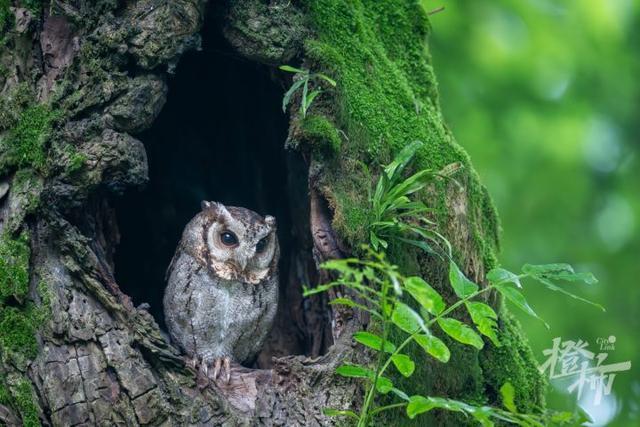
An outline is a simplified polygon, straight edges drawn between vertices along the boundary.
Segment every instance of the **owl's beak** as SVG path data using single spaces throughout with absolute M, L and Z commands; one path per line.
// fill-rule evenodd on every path
M 238 263 L 240 271 L 244 271 L 247 265 L 248 261 L 248 259 L 244 258 L 242 258 L 238 260 Z

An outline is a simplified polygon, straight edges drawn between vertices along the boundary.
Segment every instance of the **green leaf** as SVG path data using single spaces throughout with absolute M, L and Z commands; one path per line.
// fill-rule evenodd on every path
M 370 242 L 373 249 L 377 251 L 379 247 L 380 241 L 374 231 L 371 228 L 370 235 Z
M 435 397 L 426 397 L 418 395 L 415 395 L 410 397 L 409 403 L 406 409 L 408 417 L 412 420 L 417 415 L 427 412 L 435 408 L 441 408 L 446 410 L 459 412 L 466 411 L 471 412 L 472 407 L 463 403 L 454 400 Z
M 324 415 L 332 417 L 335 416 L 346 416 L 351 418 L 358 419 L 358 415 L 352 411 L 348 410 L 341 410 L 330 408 L 323 408 L 322 412 L 323 412 Z
M 394 388 L 391 389 L 391 392 L 395 394 L 397 396 L 406 401 L 409 401 L 409 397 L 406 393 L 401 390 L 394 387 Z
M 400 237 L 396 237 L 396 239 L 405 243 L 412 245 L 421 249 L 430 254 L 438 255 L 437 254 L 437 253 L 430 245 L 425 242 L 420 240 L 408 239 Z
M 338 272 L 342 274 L 353 272 L 355 269 L 350 264 L 359 262 L 354 258 L 347 258 L 345 259 L 334 259 L 326 261 L 321 264 L 321 268 L 327 270 L 333 270 Z
M 576 273 L 571 265 L 560 263 L 555 264 L 535 265 L 525 264 L 522 269 L 524 273 L 534 276 L 542 277 L 554 280 L 577 281 L 581 281 L 590 285 L 598 283 L 597 279 L 591 272 Z
M 516 289 L 510 286 L 506 285 L 497 285 L 496 288 L 504 297 L 519 308 L 526 313 L 539 320 L 549 329 L 549 325 L 541 318 L 537 314 L 529 305 L 526 300 L 523 294 Z
M 385 377 L 381 376 L 377 378 L 376 384 L 376 388 L 380 393 L 385 394 L 386 394 L 394 389 L 393 384 L 391 380 Z
M 324 74 L 320 73 L 316 73 L 315 76 L 325 81 L 331 85 L 331 86 L 335 87 L 337 84 L 335 80 Z
M 402 375 L 406 377 L 410 377 L 413 373 L 415 369 L 415 364 L 410 357 L 404 354 L 394 354 L 391 358 L 393 363 L 397 369 Z
M 379 210 L 379 206 L 386 191 L 388 182 L 387 174 L 382 173 L 379 178 L 376 187 L 372 200 L 372 203 L 376 212 Z
M 433 180 L 433 173 L 429 170 L 422 170 L 407 178 L 402 182 L 394 186 L 388 194 L 387 199 L 391 201 L 389 204 L 390 207 L 398 206 L 405 203 L 409 203 L 410 200 L 403 198 L 409 195 L 424 188 L 427 184 Z
M 362 331 L 354 333 L 353 338 L 359 343 L 376 350 L 380 351 L 382 347 L 382 338 L 374 334 L 368 332 Z M 397 347 L 393 343 L 389 341 L 384 341 L 384 351 L 388 353 L 393 353 Z
M 427 353 L 443 363 L 447 363 L 450 357 L 450 352 L 448 348 L 445 343 L 438 338 L 432 335 L 419 334 L 414 337 L 414 339 Z
M 322 91 L 319 89 L 315 89 L 307 96 L 305 104 L 303 110 L 303 115 L 305 116 L 313 101 Z
M 427 412 L 436 407 L 432 402 L 431 399 L 421 396 L 417 395 L 415 396 L 411 396 L 409 402 L 406 409 L 407 415 L 410 419 L 414 419 L 418 415 Z
M 283 71 L 295 73 L 306 73 L 309 71 L 304 70 L 288 65 L 282 65 L 278 67 L 280 68 L 279 69 Z
M 513 386 L 510 382 L 505 382 L 500 389 L 500 393 L 504 407 L 508 409 L 511 413 L 517 413 L 518 411 L 514 401 L 515 395 L 515 390 Z
M 306 80 L 305 79 L 301 79 L 296 81 L 295 81 L 283 96 L 282 105 L 282 109 L 286 114 L 286 109 L 294 93 L 304 84 Z
M 422 317 L 410 307 L 403 303 L 397 302 L 391 316 L 392 322 L 398 327 L 404 331 L 409 333 L 413 333 L 420 329 L 426 330 Z
M 531 277 L 541 283 L 550 290 L 562 293 L 572 298 L 594 306 L 598 308 L 603 311 L 606 311 L 604 307 L 599 304 L 579 296 L 567 291 L 563 288 L 556 285 L 549 280 L 543 277 L 539 276 L 533 276 Z
M 522 288 L 519 276 L 507 270 L 500 268 L 494 268 L 487 273 L 486 277 L 490 282 L 494 284 L 503 283 L 511 283 L 515 284 L 518 288 Z
M 456 263 L 450 260 L 449 273 L 449 279 L 452 286 L 456 295 L 461 299 L 466 297 L 478 291 L 478 286 L 467 278 L 458 267 Z
M 438 315 L 444 310 L 446 306 L 441 295 L 436 291 L 425 281 L 421 278 L 416 276 L 405 278 L 404 287 L 415 300 L 430 313 L 434 315 Z
M 472 329 L 467 325 L 453 318 L 440 318 L 437 322 L 443 331 L 456 340 L 464 344 L 470 345 L 480 350 L 484 345 L 482 338 Z
M 340 375 L 345 377 L 364 378 L 372 378 L 373 374 L 373 371 L 369 369 L 359 365 L 354 365 L 347 364 L 339 366 L 336 370 L 336 373 Z
M 331 305 L 342 305 L 350 307 L 354 307 L 358 305 L 357 303 L 350 299 L 342 297 L 338 298 L 335 298 L 328 303 Z
M 308 92 L 309 80 L 307 77 L 305 80 L 304 78 L 304 83 L 302 89 L 302 98 L 300 108 L 301 108 L 302 116 L 305 117 L 306 115 L 307 96 Z
M 558 412 L 554 413 L 551 417 L 551 421 L 556 424 L 564 424 L 569 423 L 574 420 L 574 416 L 575 415 L 570 412 L 562 411 L 564 412 Z
M 402 172 L 412 159 L 416 152 L 423 144 L 421 141 L 415 141 L 405 146 L 395 157 L 394 160 L 385 167 L 384 171 L 388 179 L 393 183 Z
M 479 422 L 482 427 L 493 427 L 496 425 L 490 420 L 490 415 L 494 414 L 493 408 L 485 406 L 472 411 L 471 414 L 475 420 Z M 528 427 L 534 427 L 531 426 L 524 424 Z
M 497 315 L 493 309 L 488 305 L 484 303 L 475 301 L 471 301 L 464 304 L 465 305 L 470 314 L 473 321 L 480 333 L 488 337 L 496 347 L 502 346 L 497 335 Z

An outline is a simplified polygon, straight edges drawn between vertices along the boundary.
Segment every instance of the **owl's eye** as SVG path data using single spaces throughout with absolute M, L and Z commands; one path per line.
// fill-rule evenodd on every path
M 256 253 L 260 253 L 264 251 L 267 245 L 268 241 L 268 237 L 265 237 L 259 241 L 256 245 Z
M 235 234 L 229 231 L 225 231 L 220 234 L 220 238 L 223 244 L 227 246 L 233 246 L 238 244 L 238 240 Z

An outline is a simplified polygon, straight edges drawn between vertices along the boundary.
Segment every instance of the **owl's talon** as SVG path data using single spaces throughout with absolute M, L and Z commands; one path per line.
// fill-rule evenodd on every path
M 222 359 L 218 358 L 216 358 L 214 362 L 214 366 L 213 373 L 211 378 L 214 380 L 217 380 L 221 371 Z
M 209 384 L 208 372 L 209 370 L 208 363 L 204 360 L 200 360 L 198 368 L 197 373 L 197 378 L 196 382 L 199 389 L 205 389 Z
M 222 359 L 224 360 L 223 361 L 225 373 L 225 380 L 227 384 L 230 383 L 231 374 L 230 359 L 231 358 L 226 357 Z
M 196 357 L 187 357 L 185 361 L 185 365 L 189 368 L 195 370 L 197 370 L 198 365 L 198 361 Z

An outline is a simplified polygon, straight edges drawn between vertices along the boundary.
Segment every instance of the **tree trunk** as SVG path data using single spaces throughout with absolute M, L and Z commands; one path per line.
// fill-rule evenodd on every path
M 442 182 L 421 196 L 434 208 L 434 219 L 453 245 L 457 259 L 467 275 L 480 283 L 496 261 L 498 223 L 491 203 L 464 153 L 445 126 L 440 113 L 435 80 L 424 45 L 429 26 L 425 12 L 415 2 L 322 0 L 306 2 L 241 0 L 207 3 L 203 0 L 98 0 L 90 2 L 60 0 L 52 1 L 0 1 L 0 422 L 12 425 L 331 425 L 336 421 L 321 414 L 324 407 L 350 408 L 362 400 L 361 386 L 333 373 L 345 361 L 366 361 L 371 356 L 352 344 L 351 333 L 366 326 L 366 320 L 349 311 L 329 310 L 327 298 L 302 298 L 302 285 L 315 285 L 328 278 L 316 268 L 320 261 L 356 253 L 366 240 L 367 191 L 379 170 L 404 144 L 419 139 L 426 142 L 415 167 L 438 170 L 455 163 L 464 166 L 455 182 Z M 267 346 L 252 367 L 234 366 L 230 383 L 197 387 L 196 377 L 162 331 L 163 269 L 167 267 L 183 226 L 198 209 L 200 198 L 232 200 L 278 217 L 283 246 L 278 317 Z M 543 407 L 543 386 L 527 344 L 499 300 L 491 301 L 503 311 L 500 326 L 504 344 L 477 352 L 449 343 L 454 351 L 447 366 L 425 358 L 406 389 L 416 393 L 459 398 L 481 403 L 500 404 L 497 391 L 507 379 L 517 387 L 517 402 L 523 412 Z M 291 76 L 276 69 L 285 63 L 330 75 L 338 87 L 321 92 L 304 118 L 299 112 L 301 97 L 294 95 L 287 118 L 280 111 L 283 92 L 291 83 Z M 392 248 L 390 257 L 408 273 L 420 274 L 447 295 L 446 269 L 438 261 L 409 248 Z M 446 414 L 433 413 L 432 420 L 440 425 L 454 422 Z M 399 412 L 392 425 L 406 422 Z

